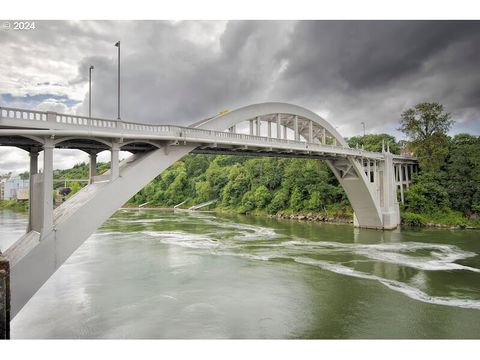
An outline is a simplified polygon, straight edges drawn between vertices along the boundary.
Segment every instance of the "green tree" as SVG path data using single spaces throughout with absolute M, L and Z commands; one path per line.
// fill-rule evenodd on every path
M 420 174 L 415 180 L 415 184 L 411 185 L 405 195 L 405 208 L 409 211 L 421 214 L 432 214 L 444 211 L 448 209 L 450 204 L 448 194 L 445 189 L 441 184 L 441 179 L 436 175 L 429 173 Z
M 267 207 L 267 211 L 274 214 L 281 210 L 285 209 L 288 207 L 289 197 L 289 193 L 287 189 L 283 188 L 278 191 L 275 194 L 271 202 Z
M 322 197 L 319 191 L 313 191 L 307 204 L 307 208 L 310 210 L 319 210 L 322 205 Z
M 202 181 L 197 183 L 196 184 L 196 197 L 197 201 L 201 203 L 207 201 L 212 200 L 213 196 L 213 192 L 209 182 L 207 181 Z
M 450 149 L 446 162 L 445 171 L 445 186 L 449 194 L 451 204 L 453 209 L 463 212 L 464 215 L 470 216 L 474 213 L 480 213 L 480 137 L 467 134 L 458 134 L 451 140 Z
M 263 185 L 261 185 L 255 190 L 254 194 L 255 206 L 260 209 L 265 208 L 270 202 L 271 198 L 271 194 L 267 187 Z
M 302 210 L 303 206 L 303 195 L 301 190 L 300 190 L 297 186 L 293 191 L 290 198 L 290 206 L 293 211 L 298 211 Z
M 255 209 L 255 195 L 253 191 L 247 191 L 243 196 L 241 202 L 240 212 L 242 213 L 246 213 L 251 211 Z
M 363 146 L 365 150 L 376 152 L 382 152 L 382 144 L 385 144 L 385 148 L 388 145 L 391 153 L 398 154 L 400 153 L 400 147 L 395 138 L 396 137 L 386 134 L 370 134 L 363 136 L 356 136 L 346 139 L 350 147 L 355 148 L 358 146 L 360 148 Z
M 416 104 L 416 106 L 405 111 L 401 115 L 401 121 L 399 130 L 406 134 L 411 140 L 411 147 L 418 159 L 422 170 L 433 172 L 439 171 L 448 153 L 448 138 L 446 134 L 454 123 L 450 114 L 444 111 L 443 105 L 436 103 L 425 103 Z

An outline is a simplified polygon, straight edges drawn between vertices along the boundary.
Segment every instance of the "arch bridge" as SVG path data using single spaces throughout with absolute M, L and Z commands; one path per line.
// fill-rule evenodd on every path
M 302 107 L 283 103 L 263 103 L 248 106 L 195 123 L 188 127 L 169 125 L 150 125 L 123 121 L 11 108 L 0 107 L 0 146 L 15 146 L 28 151 L 30 158 L 30 174 L 29 219 L 27 233 L 6 250 L 4 254 L 10 261 L 12 298 L 11 313 L 13 317 L 46 281 L 85 240 L 120 207 L 147 184 L 172 164 L 188 153 L 221 154 L 312 158 L 325 160 L 345 191 L 354 210 L 354 226 L 379 229 L 395 229 L 400 223 L 397 189 L 403 202 L 403 191 L 410 183 L 413 173 L 417 171 L 417 161 L 413 158 L 391 154 L 387 149 L 380 153 L 351 148 L 333 126 L 316 114 Z M 90 169 L 89 184 L 54 210 L 52 197 L 53 181 L 53 152 L 55 148 L 81 149 L 90 155 Z M 103 150 L 111 151 L 110 170 L 100 176 L 96 174 L 96 155 Z M 38 155 L 43 150 L 43 173 L 38 170 Z M 131 156 L 119 162 L 120 150 L 131 152 Z

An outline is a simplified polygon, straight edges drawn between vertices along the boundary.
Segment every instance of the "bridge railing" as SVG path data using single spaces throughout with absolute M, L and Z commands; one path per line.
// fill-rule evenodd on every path
M 7 118 L 24 120 L 47 121 L 47 113 L 41 111 L 27 110 L 14 108 L 10 108 L 0 107 L 0 114 L 1 118 Z
M 315 151 L 319 152 L 326 151 L 331 152 L 340 151 L 344 154 L 363 157 L 380 158 L 381 154 L 360 149 L 356 149 L 346 146 L 342 146 L 326 144 L 310 143 L 306 141 L 283 139 L 246 134 L 195 128 L 170 125 L 151 125 L 125 121 L 83 116 L 14 108 L 0 107 L 0 118 L 14 119 L 18 120 L 35 121 L 60 124 L 64 126 L 78 127 L 92 129 L 101 129 L 106 131 L 119 132 L 126 136 L 129 134 L 151 134 L 158 135 L 179 140 L 202 142 L 231 142 L 237 144 L 244 142 L 247 145 L 263 145 L 268 144 L 273 146 L 287 146 L 296 150 Z

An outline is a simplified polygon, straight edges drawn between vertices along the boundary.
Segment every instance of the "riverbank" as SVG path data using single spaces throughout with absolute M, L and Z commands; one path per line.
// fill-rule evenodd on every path
M 327 209 L 321 212 L 304 212 L 280 211 L 275 214 L 270 214 L 266 211 L 258 210 L 247 212 L 243 212 L 233 209 L 219 207 L 197 212 L 212 212 L 228 214 L 242 214 L 289 220 L 315 222 L 320 222 L 334 224 L 353 224 L 353 214 L 349 209 L 336 207 Z M 474 230 L 480 230 L 480 219 L 468 219 L 456 212 L 447 212 L 436 214 L 419 214 L 401 211 L 401 225 L 408 227 L 431 228 L 437 228 L 457 230 L 461 229 Z M 4 208 L 24 212 L 28 211 L 28 201 L 4 200 L 0 200 L 0 208 Z M 187 211 L 187 209 L 159 206 L 139 207 L 133 204 L 126 203 L 119 210 L 146 210 L 175 211 L 173 210 Z
M 328 211 L 320 213 L 316 212 L 301 213 L 297 213 L 290 211 L 281 211 L 275 214 L 270 214 L 264 211 L 242 212 L 226 208 L 210 208 L 212 209 L 196 212 L 213 212 L 223 214 L 240 214 L 288 220 L 315 222 L 320 222 L 332 224 L 353 224 L 353 214 L 347 211 L 343 211 L 337 210 L 337 212 Z M 436 228 L 456 230 L 480 230 L 480 221 L 467 219 L 457 214 L 438 214 L 434 216 L 430 215 L 422 215 L 405 212 L 401 212 L 401 225 L 406 227 L 431 228 Z M 155 207 L 141 208 L 133 206 L 130 204 L 120 209 L 139 210 L 154 210 L 175 211 L 173 210 L 188 211 L 184 209 L 169 207 Z
M 9 209 L 16 211 L 28 211 L 28 201 L 22 200 L 21 201 L 15 200 L 0 200 L 0 208 Z

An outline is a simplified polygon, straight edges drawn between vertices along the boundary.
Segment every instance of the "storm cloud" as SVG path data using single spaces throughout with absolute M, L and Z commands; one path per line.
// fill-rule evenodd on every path
M 396 130 L 401 112 L 420 101 L 435 101 L 443 103 L 456 121 L 452 133 L 464 131 L 480 134 L 480 74 L 477 69 L 480 62 L 480 21 L 150 21 L 79 21 L 73 22 L 39 21 L 34 31 L 1 31 L 0 37 L 3 59 L 0 65 L 0 100 L 4 106 L 17 106 L 84 114 L 88 112 L 88 67 L 93 64 L 92 112 L 94 116 L 116 118 L 117 50 L 113 44 L 121 39 L 122 53 L 122 119 L 139 122 L 187 125 L 221 111 L 264 101 L 283 101 L 307 107 L 325 117 L 346 137 L 361 133 L 361 122 L 366 122 L 367 132 L 388 132 L 401 136 Z M 23 167 L 10 149 L 1 149 L 0 173 Z M 69 156 L 58 156 L 57 167 L 71 166 L 73 159 Z

